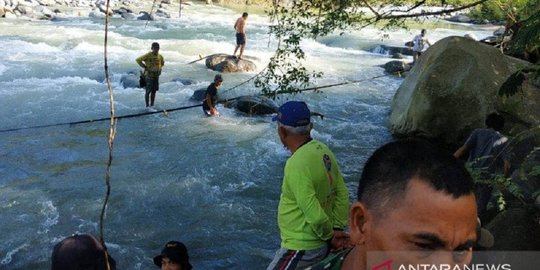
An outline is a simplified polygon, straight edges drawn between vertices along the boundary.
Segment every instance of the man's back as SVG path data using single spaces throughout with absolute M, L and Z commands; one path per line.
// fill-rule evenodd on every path
M 234 28 L 235 28 L 237 33 L 244 33 L 245 21 L 243 17 L 239 17 L 236 22 Z
M 502 168 L 502 166 L 495 166 L 500 164 L 502 157 L 501 155 L 508 138 L 496 131 L 492 129 L 478 128 L 480 129 L 475 129 L 465 143 L 470 150 L 468 160 L 473 168 L 489 168 L 491 172 L 495 167 Z M 498 161 L 494 162 L 495 157 Z
M 278 211 L 278 218 L 282 239 L 282 245 L 290 249 L 301 250 L 308 250 L 318 248 L 326 243 L 323 239 L 328 239 L 332 237 L 333 227 L 342 228 L 347 224 L 348 200 L 348 193 L 334 156 L 330 150 L 319 141 L 311 140 L 296 151 L 287 162 L 285 169 L 285 176 L 282 187 L 282 191 Z

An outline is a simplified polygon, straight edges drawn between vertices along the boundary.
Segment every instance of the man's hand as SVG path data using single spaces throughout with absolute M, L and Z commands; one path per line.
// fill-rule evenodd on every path
M 338 230 L 334 230 L 333 232 L 333 236 L 330 243 L 331 245 L 331 250 L 340 250 L 353 247 L 354 246 L 350 240 L 349 236 L 346 232 Z

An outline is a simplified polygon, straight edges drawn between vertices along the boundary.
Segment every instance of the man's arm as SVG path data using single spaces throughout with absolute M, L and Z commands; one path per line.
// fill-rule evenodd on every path
M 212 95 L 210 94 L 206 94 L 205 98 L 204 102 L 205 101 L 207 105 L 210 109 L 210 111 L 216 110 L 215 109 L 215 108 L 213 104 L 212 103 Z
M 506 177 L 510 177 L 511 162 L 507 160 L 504 160 L 504 165 L 503 170 L 505 178 Z
M 335 164 L 337 172 L 337 176 L 335 180 L 336 186 L 336 196 L 334 204 L 332 209 L 333 219 L 334 224 L 333 225 L 333 229 L 343 229 L 347 226 L 348 222 L 349 204 L 349 197 L 348 190 L 344 182 L 342 175 L 336 162 L 332 162 Z
M 330 240 L 333 232 L 332 225 L 333 225 L 321 206 L 317 198 L 315 190 L 312 181 L 306 173 L 299 170 L 295 170 L 286 176 L 289 187 L 296 199 L 298 206 L 304 214 L 306 222 L 309 224 L 314 234 L 319 238 L 324 241 Z
M 238 18 L 235 22 L 234 27 L 235 31 L 236 30 L 239 22 L 239 20 Z
M 136 59 L 137 64 L 143 68 L 146 69 L 146 66 L 144 62 L 146 57 L 146 53 L 145 55 L 141 56 Z
M 469 150 L 467 145 L 464 145 L 460 147 L 460 148 L 456 150 L 454 154 L 453 154 L 456 159 L 459 159 L 468 153 Z

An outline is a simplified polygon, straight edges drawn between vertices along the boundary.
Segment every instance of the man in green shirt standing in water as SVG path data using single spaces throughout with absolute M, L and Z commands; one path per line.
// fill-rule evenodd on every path
M 159 42 L 154 42 L 151 47 L 151 51 L 137 58 L 136 61 L 138 65 L 144 68 L 144 74 L 146 82 L 145 102 L 148 109 L 153 110 L 156 93 L 159 89 L 159 77 L 161 73 L 164 62 L 164 58 L 158 53 L 160 48 Z
M 291 151 L 292 155 L 286 162 L 278 211 L 278 222 L 281 238 L 281 248 L 277 251 L 273 260 L 267 269 L 303 269 L 319 261 L 327 255 L 331 247 L 336 248 L 344 248 L 344 243 L 348 243 L 348 236 L 343 231 L 348 221 L 348 192 L 334 155 L 327 146 L 311 137 L 310 132 L 313 126 L 311 122 L 311 113 L 305 102 L 289 101 L 281 106 L 273 120 L 278 122 L 278 134 L 283 145 Z

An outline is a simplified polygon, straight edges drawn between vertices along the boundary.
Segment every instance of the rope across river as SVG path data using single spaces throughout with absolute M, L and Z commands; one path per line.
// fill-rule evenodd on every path
M 106 121 L 111 120 L 110 116 L 101 118 L 77 121 L 30 126 L 5 129 L 0 129 L 0 133 L 31 129 L 36 129 L 57 126 L 76 125 Z M 171 112 L 184 110 L 203 106 L 201 102 L 200 104 L 183 106 L 175 108 L 144 112 L 126 115 L 114 116 L 114 119 L 117 120 L 138 117 L 155 114 L 160 114 L 162 113 L 166 115 Z M 392 76 L 395 74 L 386 74 L 364 79 L 348 81 L 339 83 L 326 85 L 307 88 L 298 90 L 292 93 L 311 91 L 316 91 L 322 89 L 339 86 L 358 83 L 366 81 L 373 80 L 384 77 Z M 267 94 L 259 94 L 254 96 L 272 96 L 284 94 L 291 94 L 291 92 L 285 91 L 282 92 L 279 91 Z M 233 98 L 229 98 L 218 101 L 218 103 L 223 103 L 239 99 L 241 97 L 235 97 Z M 228 89 L 224 90 L 223 93 L 231 90 L 246 83 L 247 81 Z M 253 80 L 252 76 L 248 81 Z

